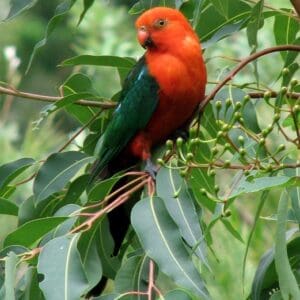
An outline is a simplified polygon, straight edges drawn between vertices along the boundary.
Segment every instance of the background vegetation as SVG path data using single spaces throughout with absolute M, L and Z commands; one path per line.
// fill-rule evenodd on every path
M 197 299 L 201 298 L 224 299 L 299 299 L 299 255 L 300 189 L 299 184 L 300 112 L 299 57 L 299 17 L 290 1 L 215 0 L 193 1 L 56 1 L 13 0 L 0 2 L 0 91 L 0 249 L 0 299 L 81 299 L 98 281 L 102 275 L 112 277 L 101 299 Z M 144 51 L 137 45 L 133 23 L 138 13 L 156 4 L 177 7 L 190 19 L 203 44 L 209 79 L 206 102 L 199 133 L 196 119 L 186 142 L 179 139 L 159 149 L 156 154 L 162 167 L 157 179 L 156 195 L 163 200 L 145 198 L 136 204 L 132 213 L 133 228 L 128 235 L 118 258 L 111 258 L 112 243 L 103 211 L 93 208 L 94 204 L 101 203 L 108 196 L 119 175 L 97 186 L 87 194 L 84 189 L 96 141 L 104 130 L 111 113 L 106 107 L 113 107 L 122 81 L 134 62 Z M 268 48 L 268 55 L 252 60 L 229 81 L 231 71 L 248 57 Z M 125 196 L 149 181 L 144 174 L 138 174 L 136 183 L 128 187 Z M 156 228 L 160 228 L 172 251 L 166 252 Z M 116 207 L 125 198 L 122 192 L 112 202 Z M 186 273 L 174 268 L 173 257 Z M 179 210 L 183 210 L 188 222 L 184 225 Z M 89 106 L 74 104 L 83 99 L 88 101 Z M 43 48 L 35 44 L 46 38 Z M 172 224 L 171 228 L 164 227 L 165 222 Z M 156 209 L 154 216 L 149 203 Z M 192 231 L 191 236 L 187 232 L 187 225 Z M 153 266 L 156 271 L 149 278 Z M 89 229 L 79 224 L 92 225 Z M 221 90 L 214 92 L 219 83 Z M 146 187 L 143 196 L 150 192 Z M 87 211 L 92 215 L 84 216 Z

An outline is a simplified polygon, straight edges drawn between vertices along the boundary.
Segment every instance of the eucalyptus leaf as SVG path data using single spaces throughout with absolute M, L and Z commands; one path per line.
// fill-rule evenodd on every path
M 136 61 L 133 59 L 124 57 L 112 56 L 99 56 L 85 55 L 81 55 L 71 58 L 70 58 L 62 62 L 61 66 L 67 66 L 86 65 L 101 66 L 114 67 L 121 68 L 130 69 L 135 65 Z
M 37 43 L 36 43 L 30 57 L 29 62 L 27 66 L 26 73 L 28 72 L 32 64 L 34 58 L 38 50 L 46 44 L 50 36 L 53 32 L 54 30 L 57 26 L 64 18 L 72 7 L 76 1 L 77 0 L 66 0 L 62 2 L 56 7 L 56 9 L 54 15 L 49 22 L 47 26 L 44 38 Z
M 188 188 L 187 184 L 179 174 L 178 170 L 170 168 L 161 168 L 157 175 L 157 195 L 162 198 L 169 213 L 180 230 L 182 236 L 191 248 L 193 248 L 193 252 L 202 260 L 202 262 L 208 266 L 208 262 L 206 256 L 206 247 L 204 237 L 199 222 L 199 217 L 197 214 L 193 199 L 191 192 Z
M 8 21 L 14 18 L 25 11 L 33 7 L 38 1 L 39 0 L 11 0 L 10 3 L 10 9 L 9 13 L 5 19 L 2 21 Z
M 39 284 L 47 300 L 55 300 L 59 299 L 64 300 L 78 300 L 87 291 L 88 283 L 77 247 L 77 243 L 80 236 L 79 234 L 75 234 L 56 238 L 47 243 L 43 248 L 40 254 L 37 267 L 38 273 L 43 274 L 44 278 Z
M 84 154 L 80 152 L 72 151 L 67 152 L 51 154 L 46 161 L 39 170 L 35 179 L 33 189 L 35 197 L 35 203 L 41 202 L 54 193 L 60 191 L 79 170 L 85 165 L 93 160 L 94 158 L 88 157 Z
M 17 256 L 14 252 L 9 252 L 6 258 L 5 259 L 5 279 L 3 288 L 4 288 L 3 292 L 1 290 L 1 294 L 4 292 L 3 300 L 14 300 L 16 299 L 15 290 L 16 279 L 17 269 L 17 264 L 19 260 Z
M 18 206 L 14 203 L 6 199 L 0 197 L 0 214 L 11 215 L 17 216 L 18 214 Z
M 22 158 L 17 160 L 0 166 L 0 190 L 2 189 L 14 179 L 29 167 L 33 165 L 35 161 L 31 158 Z
M 278 276 L 279 284 L 281 293 L 284 300 L 293 299 L 300 299 L 300 292 L 297 281 L 290 265 L 289 260 L 286 243 L 286 224 L 288 207 L 289 199 L 287 192 L 284 190 L 279 201 L 278 208 L 278 216 L 276 236 L 274 257 L 275 259 L 275 266 Z
M 169 215 L 165 207 L 162 199 L 157 197 L 143 199 L 136 204 L 132 210 L 131 218 L 132 224 L 147 254 L 157 263 L 160 270 L 172 278 L 177 284 L 190 290 L 202 299 L 210 299 L 204 283 L 192 261 L 181 239 L 181 236 L 176 225 Z
M 115 291 L 121 294 L 131 291 L 143 292 L 147 292 L 148 286 L 147 282 L 149 274 L 149 265 L 150 259 L 145 255 L 140 256 L 133 256 L 128 259 L 121 267 L 116 276 L 115 281 Z M 136 296 L 127 296 L 126 299 L 137 300 Z
M 50 217 L 48 218 L 36 219 L 25 224 L 19 227 L 14 231 L 12 233 L 8 234 L 4 241 L 4 247 L 12 245 L 20 245 L 25 247 L 29 247 L 33 245 L 47 233 L 67 219 L 66 217 Z

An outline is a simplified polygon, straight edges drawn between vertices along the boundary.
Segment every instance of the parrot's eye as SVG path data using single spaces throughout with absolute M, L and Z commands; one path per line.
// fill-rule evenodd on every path
M 168 22 L 164 19 L 159 19 L 155 21 L 154 25 L 156 28 L 160 28 L 164 27 L 167 23 Z

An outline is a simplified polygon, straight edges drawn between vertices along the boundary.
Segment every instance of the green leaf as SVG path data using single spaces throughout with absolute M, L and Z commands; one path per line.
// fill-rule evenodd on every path
M 233 25 L 243 21 L 243 25 L 247 25 L 246 20 L 250 16 L 251 12 L 251 7 L 243 1 L 231 0 L 227 0 L 226 2 L 230 8 L 227 12 L 227 18 L 221 15 L 216 7 L 210 4 L 201 14 L 198 24 L 196 28 L 197 33 L 200 37 L 202 43 L 208 41 L 215 34 L 225 26 L 229 25 Z
M 137 203 L 132 210 L 131 217 L 131 222 L 147 255 L 153 259 L 158 265 L 162 272 L 163 272 L 172 278 L 177 284 L 190 290 L 199 296 L 204 299 L 208 299 L 209 297 L 203 281 L 193 263 L 181 239 L 181 236 L 176 225 L 169 215 L 165 207 L 162 199 L 157 197 L 145 198 Z
M 99 222 L 91 227 L 88 231 L 82 233 L 78 242 L 78 249 L 80 253 L 83 266 L 87 279 L 89 283 L 89 289 L 92 289 L 100 280 L 102 276 L 102 269 L 101 256 L 99 255 L 98 246 Z
M 109 278 L 114 278 L 116 273 L 120 266 L 120 262 L 118 258 L 119 257 L 113 256 L 114 246 L 114 241 L 111 235 L 109 225 L 108 218 L 104 216 L 99 224 L 97 234 L 97 247 L 99 255 L 101 259 L 102 266 L 104 275 Z
M 140 256 L 133 256 L 128 259 L 121 267 L 116 276 L 115 281 L 115 291 L 121 294 L 131 291 L 147 292 L 148 287 L 147 283 L 149 274 L 149 258 L 145 255 Z M 137 300 L 136 296 L 127 296 L 126 299 Z
M 201 0 L 197 1 L 193 11 L 193 28 L 194 30 L 197 26 L 198 25 L 201 14 L 202 6 L 203 6 L 203 2 L 204 1 Z M 190 3 L 189 1 L 188 3 Z
M 35 197 L 35 203 L 39 203 L 54 193 L 60 191 L 81 168 L 86 164 L 92 161 L 92 157 L 88 157 L 84 154 L 79 152 L 73 151 L 58 153 L 51 154 L 46 161 L 39 170 L 34 182 L 33 190 Z
M 224 225 L 229 232 L 239 241 L 243 243 L 244 243 L 244 241 L 240 234 L 227 219 L 222 218 L 221 220 Z
M 290 264 L 288 255 L 287 251 L 286 240 L 285 233 L 286 235 L 286 224 L 288 207 L 289 199 L 287 192 L 283 191 L 279 201 L 278 208 L 278 217 L 276 234 L 275 247 L 275 252 L 274 256 L 275 260 L 275 265 L 278 276 L 280 289 L 282 296 L 284 300 L 293 299 L 300 299 L 300 291 L 296 279 L 294 275 Z
M 227 0 L 211 0 L 211 2 L 220 14 L 226 18 L 227 19 L 228 19 L 229 3 L 229 1 Z
M 215 208 L 216 204 L 215 202 L 210 199 L 205 195 L 204 196 L 202 192 L 201 194 L 201 189 L 204 189 L 210 193 L 213 194 L 215 193 L 214 186 L 214 179 L 212 176 L 208 176 L 207 171 L 208 170 L 197 168 L 193 168 L 191 172 L 191 176 L 188 180 L 189 186 L 191 187 L 194 194 L 199 205 L 204 206 L 213 212 Z
M 45 200 L 46 201 L 41 202 L 36 205 L 35 204 L 34 196 L 31 196 L 24 200 L 21 205 L 20 205 L 18 214 L 19 226 L 32 220 L 45 217 L 52 216 L 53 214 L 53 210 L 54 204 L 58 202 L 58 200 L 54 195 L 49 197 Z
M 88 193 L 88 200 L 89 202 L 100 201 L 104 199 L 106 195 L 108 195 L 111 191 L 114 185 L 119 181 L 122 176 L 115 176 L 102 181 L 101 181 L 94 186 L 93 186 L 92 190 Z
M 93 4 L 94 2 L 94 0 L 84 0 L 84 8 L 80 16 L 77 26 L 80 24 L 84 17 L 87 12 Z
M 57 203 L 55 207 L 55 211 L 60 208 L 65 206 L 68 204 L 73 204 L 78 203 L 79 205 L 81 204 L 80 197 L 83 193 L 85 190 L 85 188 L 89 179 L 89 174 L 85 174 L 83 175 L 78 177 L 71 182 L 65 195 L 64 198 L 57 202 Z
M 56 238 L 47 243 L 43 248 L 39 256 L 37 270 L 38 268 L 38 273 L 43 274 L 44 278 L 39 284 L 47 300 L 55 300 L 59 299 L 64 300 L 78 300 L 87 291 L 88 283 L 83 267 L 77 247 L 77 243 L 80 236 L 79 234 L 75 234 Z
M 48 39 L 53 32 L 54 30 L 57 26 L 64 18 L 68 12 L 72 7 L 76 1 L 77 0 L 65 0 L 57 6 L 54 15 L 49 22 L 46 29 L 45 36 L 42 40 L 41 40 L 35 45 L 29 60 L 29 62 L 27 66 L 26 73 L 28 72 L 30 68 L 37 51 L 47 43 Z
M 24 276 L 24 283 L 23 283 L 25 287 L 22 287 L 22 290 L 24 290 L 24 294 L 23 295 L 22 300 L 32 300 L 34 299 L 39 300 L 43 300 L 44 298 L 40 289 L 38 285 L 39 280 L 37 272 L 37 269 L 34 267 L 29 267 L 26 272 Z
M 6 199 L 0 197 L 0 214 L 11 215 L 17 216 L 18 214 L 18 209 L 19 209 L 17 205 L 10 201 Z
M 196 211 L 191 193 L 188 188 L 187 184 L 179 174 L 178 170 L 167 168 L 161 168 L 158 173 L 156 182 L 157 190 L 157 195 L 162 198 L 169 214 L 170 214 L 180 231 L 182 236 L 190 247 L 193 248 L 194 253 L 201 259 L 204 264 L 208 265 L 206 255 L 206 247 L 204 237 L 199 222 L 199 218 Z
M 245 279 L 246 263 L 249 249 L 253 236 L 254 235 L 258 220 L 259 220 L 260 215 L 265 203 L 269 193 L 269 191 L 264 191 L 261 196 L 259 202 L 259 206 L 258 204 L 254 219 L 253 224 L 246 243 L 246 247 L 243 259 L 242 274 L 242 278 L 243 286 L 244 288 Z
M 159 6 L 163 6 L 176 8 L 178 9 L 183 2 L 183 0 L 141 0 L 134 4 L 129 11 L 130 14 L 139 14 L 146 10 L 147 10 L 153 7 Z
M 12 19 L 20 14 L 25 11 L 33 7 L 38 1 L 39 0 L 11 0 L 10 3 L 10 10 L 8 16 L 2 21 L 8 21 Z
M 67 66 L 86 65 L 103 66 L 130 69 L 134 66 L 136 62 L 134 59 L 125 57 L 111 56 L 101 56 L 85 55 L 81 55 L 79 56 L 73 57 L 66 60 L 62 62 L 61 66 Z
M 56 227 L 68 218 L 64 217 L 48 217 L 50 218 L 37 219 L 29 222 L 19 227 L 14 231 L 7 236 L 4 241 L 4 247 L 12 245 L 21 245 L 25 247 L 30 247 L 40 239 L 48 232 Z
M 3 164 L 5 165 L 0 166 L 0 190 L 2 189 L 14 179 L 29 167 L 33 165 L 36 162 L 31 158 L 22 158 L 15 161 L 9 163 Z
M 49 232 L 48 232 L 46 236 L 45 235 L 40 243 L 41 247 L 42 246 L 54 238 L 68 234 L 71 229 L 76 222 L 78 218 L 77 214 L 75 213 L 79 213 L 82 207 L 76 204 L 68 204 L 66 205 L 55 212 L 54 217 L 66 217 L 66 220 L 60 224 L 55 228 Z
M 247 32 L 248 42 L 251 48 L 256 49 L 257 47 L 257 34 L 260 28 L 262 28 L 264 23 L 264 17 L 263 12 L 264 4 L 264 0 L 261 0 L 255 4 L 252 9 L 252 14 L 251 12 L 250 20 L 247 26 Z
M 300 26 L 299 22 L 290 16 L 288 15 L 281 14 L 276 16 L 275 15 L 274 28 L 274 34 L 275 40 L 277 45 L 286 44 L 291 44 L 295 41 L 297 33 L 299 30 Z M 287 56 L 287 52 L 283 51 L 280 52 L 280 53 L 284 61 L 286 60 Z
M 76 93 L 78 94 L 87 93 L 91 95 L 98 95 L 98 92 L 94 88 L 92 82 L 89 77 L 85 75 L 80 73 L 75 73 L 77 74 L 73 74 L 64 82 L 63 87 L 64 96 L 68 96 Z M 88 123 L 95 115 L 99 108 L 95 108 L 88 106 L 82 106 L 72 103 L 65 106 L 64 105 L 64 109 L 71 114 L 78 120 L 83 124 Z
M 274 247 L 264 254 L 260 261 L 259 265 L 256 271 L 254 279 L 252 284 L 251 295 L 251 299 L 255 300 L 268 299 L 270 294 L 275 289 L 279 289 L 278 276 L 275 268 L 274 257 Z M 299 272 L 300 258 L 299 250 L 300 244 L 300 240 L 299 231 L 296 231 L 296 237 L 290 240 L 287 245 L 287 251 L 290 263 L 292 268 L 295 272 Z M 285 239 L 289 240 L 294 233 L 295 235 L 295 230 L 291 230 L 286 233 Z M 284 240 L 284 245 L 286 243 Z
M 9 252 L 13 252 L 17 255 L 22 254 L 29 251 L 29 249 L 25 247 L 21 246 L 13 245 L 14 246 L 10 246 L 3 248 L 0 252 L 0 258 L 5 258 L 5 256 L 7 256 Z
M 176 289 L 168 292 L 164 297 L 165 300 L 197 300 L 197 298 L 193 297 L 195 296 L 189 293 L 189 292 L 182 289 Z
M 4 295 L 3 299 L 6 300 L 15 300 L 16 298 L 15 293 L 15 289 L 17 270 L 17 264 L 19 259 L 18 259 L 17 255 L 13 252 L 9 252 L 7 257 L 5 259 L 5 274 L 4 291 Z
M 300 178 L 296 177 L 279 176 L 276 176 L 272 177 L 263 177 L 255 178 L 251 180 L 247 179 L 247 177 L 243 177 L 240 182 L 236 189 L 234 189 L 230 196 L 226 199 L 232 199 L 237 197 L 243 194 L 257 192 L 273 188 L 274 187 L 284 187 L 298 185 L 300 184 Z

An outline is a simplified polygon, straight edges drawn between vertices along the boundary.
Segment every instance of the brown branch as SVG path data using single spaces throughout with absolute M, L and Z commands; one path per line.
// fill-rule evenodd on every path
M 13 96 L 31 100 L 46 102 L 54 103 L 59 101 L 63 99 L 63 97 L 51 96 L 29 93 L 16 90 L 17 89 L 7 88 L 0 86 L 0 94 L 11 95 Z M 107 101 L 99 102 L 101 101 L 82 100 L 78 100 L 73 103 L 82 106 L 86 106 L 99 107 L 103 109 L 107 109 L 114 108 L 117 104 L 111 101 Z
M 216 162 L 212 164 L 205 164 L 191 163 L 187 166 L 193 168 L 202 168 L 206 169 L 210 167 L 223 168 L 235 170 L 258 170 L 263 169 L 253 163 L 247 165 L 237 164 L 230 164 L 229 166 L 226 164 L 222 162 Z M 278 165 L 272 170 L 289 169 L 295 169 L 299 167 L 300 167 L 300 163 L 295 163 L 297 164 L 284 164 Z
M 99 211 L 95 213 L 88 219 L 70 231 L 70 234 L 75 233 L 79 231 L 86 231 L 90 229 L 95 221 L 105 214 L 110 212 L 121 205 L 126 202 L 133 193 L 138 190 L 145 186 L 148 182 L 149 180 L 150 179 L 146 178 L 138 184 L 131 188 L 130 190 L 126 191 L 105 207 Z M 151 178 L 150 176 L 147 177 Z
M 264 93 L 262 92 L 249 92 L 248 94 L 251 98 L 255 99 L 260 98 L 264 98 Z M 295 99 L 296 100 L 300 98 L 300 93 L 288 93 L 285 95 L 291 99 Z M 278 93 L 274 91 L 270 91 L 270 98 L 275 98 L 277 97 L 279 93 Z
M 293 6 L 299 17 L 300 17 L 300 0 L 290 0 Z
M 205 98 L 200 104 L 200 110 L 203 110 L 210 100 L 212 100 L 220 89 L 228 82 L 233 79 L 234 76 L 246 66 L 246 65 L 262 56 L 275 52 L 284 51 L 299 51 L 300 53 L 300 46 L 296 45 L 279 45 L 281 46 L 276 46 L 265 49 L 252 54 L 241 61 L 224 79 L 218 84 L 216 86 Z

